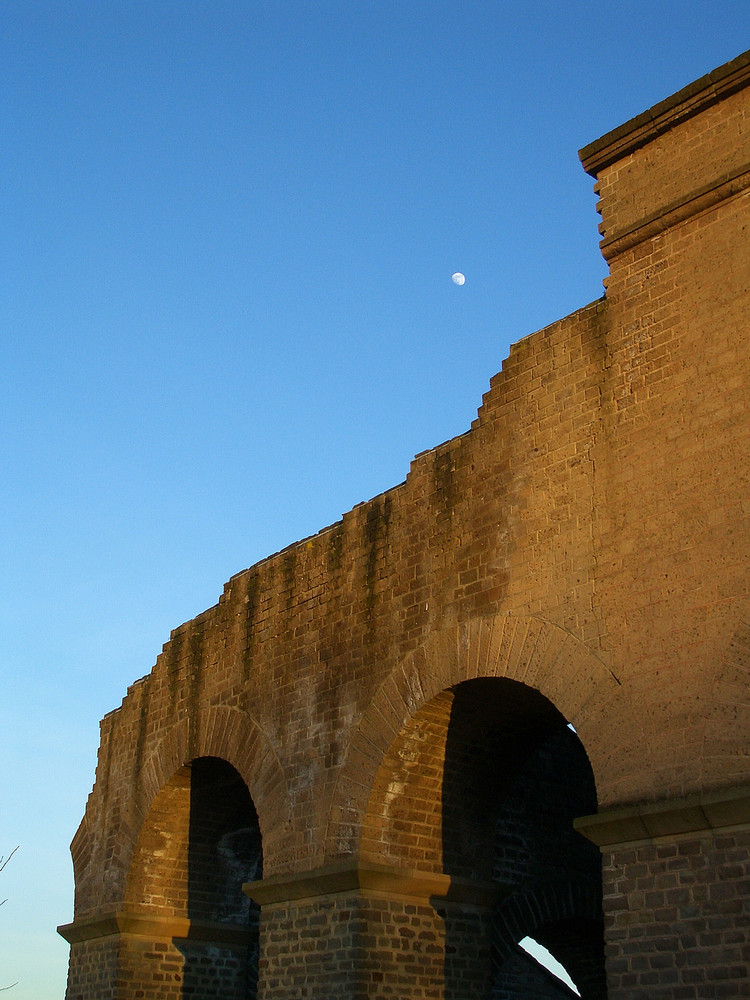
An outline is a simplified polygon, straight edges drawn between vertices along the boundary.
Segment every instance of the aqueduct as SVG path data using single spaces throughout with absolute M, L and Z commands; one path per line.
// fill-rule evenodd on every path
M 466 433 L 416 457 L 405 482 L 346 514 L 340 522 L 231 578 L 216 606 L 174 630 L 152 670 L 102 722 L 96 780 L 72 848 L 76 882 L 75 919 L 60 929 L 71 945 L 67 1000 L 447 998 L 457 1000 L 571 996 L 517 946 L 529 934 L 563 961 L 584 999 L 750 997 L 750 573 L 750 52 L 712 73 L 580 151 L 585 170 L 595 178 L 608 276 L 604 298 L 515 344 Z

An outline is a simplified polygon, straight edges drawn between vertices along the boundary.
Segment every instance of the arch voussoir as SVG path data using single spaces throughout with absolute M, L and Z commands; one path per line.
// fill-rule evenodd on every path
M 442 691 L 454 684 L 459 662 L 461 661 L 460 642 L 461 633 L 458 626 L 445 626 L 432 636 L 430 641 L 417 649 L 404 663 L 404 673 L 407 678 L 412 671 L 419 680 L 419 689 L 423 699 L 418 703 L 417 709 Z
M 559 663 L 562 654 L 570 640 L 570 635 L 557 628 L 544 627 L 548 623 L 538 622 L 535 629 L 527 631 L 523 646 L 509 665 L 507 676 L 537 689 L 548 689 L 550 681 Z

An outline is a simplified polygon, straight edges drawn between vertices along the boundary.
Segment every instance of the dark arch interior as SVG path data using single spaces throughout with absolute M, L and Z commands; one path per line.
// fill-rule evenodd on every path
M 601 865 L 598 849 L 573 830 L 573 818 L 597 811 L 596 792 L 592 769 L 580 740 L 554 706 L 536 690 L 506 679 L 488 678 L 466 681 L 455 688 L 446 738 L 442 791 L 442 827 L 444 872 L 457 877 L 496 883 L 501 896 L 484 931 L 491 938 L 490 965 L 482 992 L 496 1000 L 519 1000 L 540 987 L 520 980 L 517 943 L 527 935 L 536 938 L 564 965 L 585 1000 L 600 1000 L 606 995 L 601 907 Z M 446 997 L 460 998 L 469 988 L 467 972 L 460 961 L 461 938 L 467 934 L 467 918 L 446 908 Z
M 242 883 L 262 878 L 262 851 L 258 818 L 247 787 L 237 771 L 225 761 L 210 757 L 196 759 L 191 765 L 190 831 L 188 859 L 188 915 L 191 919 L 224 922 L 246 923 L 254 905 L 241 889 Z
M 144 995 L 151 995 L 156 981 L 164 1000 L 252 1000 L 257 996 L 259 910 L 242 891 L 242 884 L 262 877 L 262 844 L 257 814 L 249 792 L 240 774 L 227 761 L 205 756 L 180 769 L 157 795 L 140 832 L 129 871 L 126 899 L 127 910 L 156 918 L 155 928 L 170 926 L 158 921 L 167 918 L 188 919 L 189 933 L 174 931 L 168 948 L 151 946 L 146 950 L 132 942 L 123 959 L 127 978 L 143 980 Z

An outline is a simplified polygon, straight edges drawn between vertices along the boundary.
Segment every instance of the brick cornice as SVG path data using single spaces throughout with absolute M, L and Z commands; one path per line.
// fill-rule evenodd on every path
M 364 895 L 390 899 L 427 900 L 439 900 L 446 903 L 459 902 L 490 908 L 506 893 L 502 886 L 494 883 L 385 865 L 365 864 L 347 859 L 311 871 L 286 875 L 278 875 L 243 885 L 243 891 L 263 907 L 285 904 L 291 902 L 347 894 Z
M 684 798 L 633 806 L 620 807 L 593 815 L 579 818 L 574 821 L 575 829 L 602 849 L 630 846 L 679 837 L 725 831 L 750 829 L 750 785 L 693 795 Z
M 579 150 L 579 157 L 586 172 L 596 178 L 601 170 L 609 166 L 710 106 L 738 91 L 750 84 L 750 50 L 684 88 L 627 122 Z

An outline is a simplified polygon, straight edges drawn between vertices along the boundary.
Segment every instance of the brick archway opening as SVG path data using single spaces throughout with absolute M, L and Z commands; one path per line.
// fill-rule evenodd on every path
M 596 811 L 596 791 L 592 769 L 582 744 L 561 713 L 538 691 L 517 681 L 498 677 L 470 679 L 440 693 L 409 718 L 383 759 L 374 782 L 363 827 L 361 859 L 450 878 L 448 889 L 431 897 L 432 922 L 425 912 L 414 942 L 438 943 L 439 963 L 422 962 L 422 984 L 439 985 L 446 1000 L 480 999 L 511 1000 L 529 995 L 547 996 L 543 971 L 520 957 L 518 942 L 529 935 L 544 945 L 565 967 L 585 1000 L 601 1000 L 606 994 L 601 903 L 601 862 L 597 848 L 573 830 L 573 818 Z M 414 958 L 405 947 L 403 967 Z
M 125 895 L 128 929 L 122 936 L 118 998 L 158 998 L 162 1000 L 254 1000 L 257 994 L 259 909 L 242 891 L 242 884 L 262 877 L 262 844 L 257 814 L 246 784 L 232 765 L 216 757 L 199 757 L 177 771 L 155 797 L 142 826 L 130 864 Z

